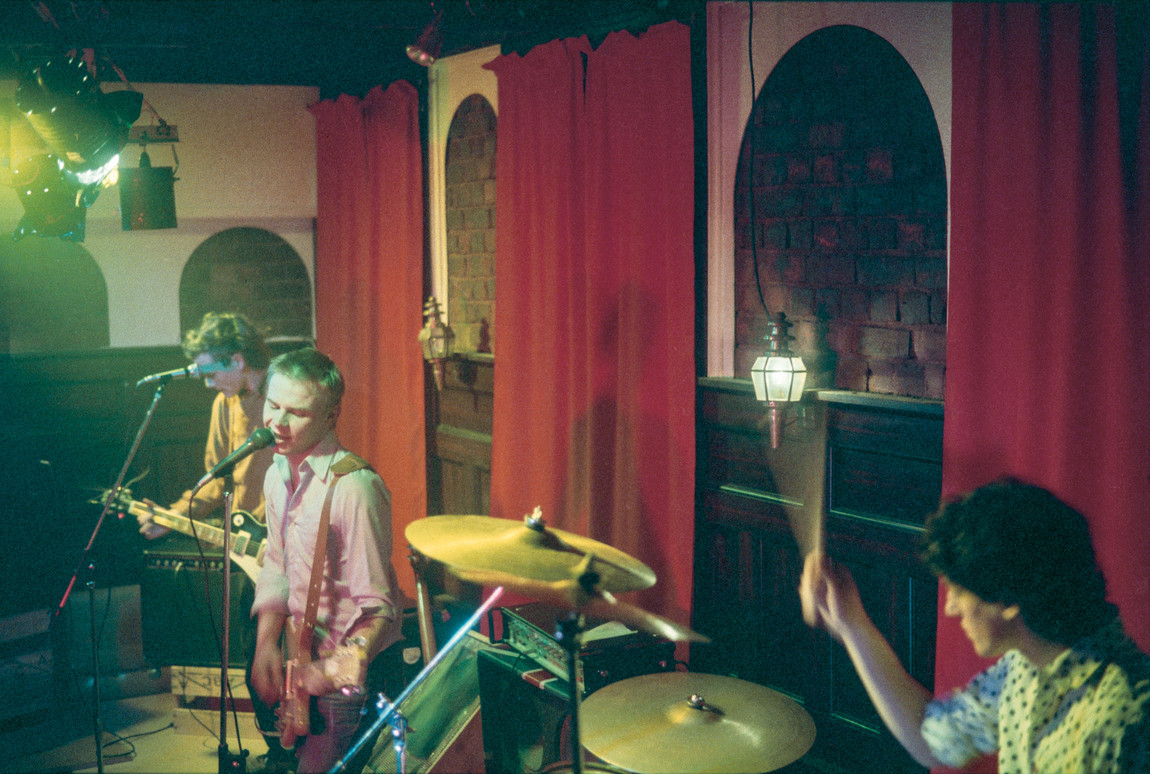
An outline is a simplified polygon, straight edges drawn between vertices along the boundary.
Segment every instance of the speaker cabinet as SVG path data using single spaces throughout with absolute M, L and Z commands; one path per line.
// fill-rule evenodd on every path
M 224 560 L 219 550 L 205 551 L 203 559 L 193 546 L 179 540 L 143 551 L 145 564 L 141 585 L 141 621 L 143 654 L 146 661 L 153 666 L 220 666 L 221 658 Z M 254 623 L 249 619 L 255 586 L 242 570 L 228 560 L 227 565 L 231 574 L 231 598 L 228 667 L 246 668 L 250 648 L 254 645 Z
M 552 763 L 571 759 L 568 724 L 568 683 L 552 675 L 532 660 L 514 651 L 480 651 L 477 662 L 481 707 L 482 733 L 486 774 L 536 774 Z

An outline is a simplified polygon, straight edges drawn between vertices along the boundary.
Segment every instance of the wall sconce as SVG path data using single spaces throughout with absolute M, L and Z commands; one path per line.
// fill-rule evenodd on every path
M 767 345 L 767 353 L 756 360 L 752 366 L 751 376 L 757 400 L 768 403 L 772 449 L 779 449 L 785 416 L 786 405 L 801 400 L 806 380 L 806 369 L 801 357 L 792 352 L 789 345 L 794 338 L 787 332 L 792 325 L 781 311 L 768 325 L 768 332 L 764 338 Z
M 449 326 L 442 322 L 440 304 L 434 296 L 430 296 L 424 306 L 424 325 L 418 336 L 424 360 L 432 364 L 437 390 L 442 390 L 444 384 L 446 360 L 453 359 L 454 333 Z

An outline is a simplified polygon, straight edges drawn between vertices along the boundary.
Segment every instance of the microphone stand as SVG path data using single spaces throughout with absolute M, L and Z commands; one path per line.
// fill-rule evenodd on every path
M 230 692 L 229 677 L 231 582 L 231 523 L 233 503 L 232 479 L 230 473 L 226 478 L 224 498 L 222 605 L 222 632 L 220 682 L 220 703 L 218 761 L 218 774 L 245 774 L 248 751 L 241 747 L 235 755 L 230 752 L 227 740 L 227 698 Z
M 153 399 L 137 432 L 133 444 L 114 484 L 110 490 L 94 529 L 82 553 L 77 567 L 66 588 L 49 624 L 49 632 L 54 628 L 67 604 L 81 571 L 85 571 L 89 600 L 89 614 L 90 642 L 93 670 L 93 723 L 98 773 L 104 774 L 102 745 L 103 727 L 101 718 L 100 673 L 94 596 L 95 574 L 95 563 L 89 561 L 88 557 L 104 521 L 119 493 L 124 480 L 157 407 L 167 380 L 163 380 L 157 386 Z

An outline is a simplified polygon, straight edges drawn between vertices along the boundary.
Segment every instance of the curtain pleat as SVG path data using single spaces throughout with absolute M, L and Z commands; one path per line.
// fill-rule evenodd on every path
M 1115 4 L 956 3 L 953 8 L 953 170 L 944 452 L 944 493 L 956 494 L 1008 473 L 1049 488 L 1088 515 L 1111 598 L 1119 605 L 1126 627 L 1143 648 L 1150 648 L 1150 328 L 1150 247 L 1147 243 L 1146 151 L 1123 154 L 1124 137 L 1146 137 L 1145 41 L 1120 54 Z M 944 618 L 940 600 L 936 692 L 962 684 L 981 666 L 955 620 Z M 1119 62 L 1142 79 L 1119 78 Z
M 422 154 L 416 89 L 401 80 L 384 89 L 376 86 L 362 100 L 345 95 L 312 106 L 317 128 L 316 304 L 317 346 L 338 363 L 348 384 L 338 428 L 342 444 L 369 460 L 388 485 L 392 498 L 393 562 L 406 595 L 414 596 L 414 584 L 404 532 L 407 524 L 426 515 L 427 494 L 424 407 L 424 369 L 417 338 L 422 323 L 423 219 Z
M 499 146 L 497 156 L 497 312 L 491 515 L 517 520 L 539 505 L 549 524 L 608 544 L 645 562 L 659 577 L 655 586 L 631 600 L 685 624 L 689 619 L 694 522 L 694 321 L 693 200 L 694 171 L 689 32 L 683 24 L 671 23 L 652 27 L 640 37 L 614 32 L 594 51 L 585 39 L 552 41 L 521 56 L 504 55 L 490 65 L 499 79 Z

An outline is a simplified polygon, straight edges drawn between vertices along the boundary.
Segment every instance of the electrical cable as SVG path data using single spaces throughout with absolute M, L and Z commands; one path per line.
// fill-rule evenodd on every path
M 748 172 L 747 177 L 748 187 L 747 192 L 750 226 L 750 235 L 752 259 L 756 288 L 760 302 L 769 323 L 770 313 L 764 299 L 757 256 L 757 229 L 755 209 L 754 174 L 755 136 L 755 103 L 756 99 L 753 48 L 754 0 L 748 0 L 749 17 L 748 21 L 747 45 L 751 99 L 747 133 L 746 132 L 748 150 L 747 167 Z

